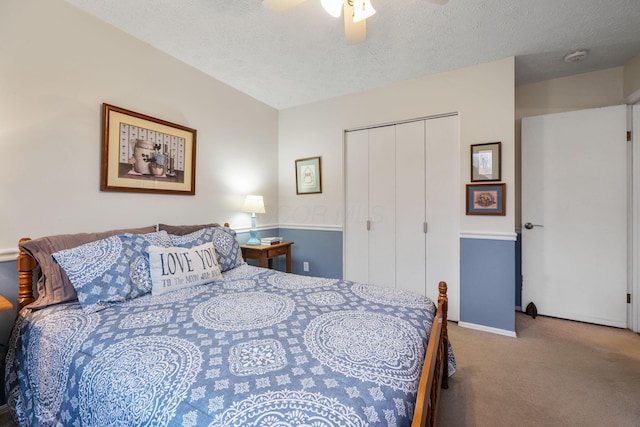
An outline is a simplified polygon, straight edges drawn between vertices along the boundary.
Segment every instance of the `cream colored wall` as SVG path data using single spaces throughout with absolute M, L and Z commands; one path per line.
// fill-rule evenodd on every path
M 521 119 L 525 117 L 616 105 L 623 104 L 623 66 L 610 69 L 517 86 L 515 90 L 515 129 L 516 195 L 516 221 L 517 229 L 520 229 L 521 222 L 520 203 L 521 178 L 520 169 L 521 157 L 520 153 L 521 139 Z
M 621 104 L 623 100 L 622 80 L 623 76 L 623 66 L 609 69 L 539 82 L 530 84 L 517 86 L 515 90 L 515 119 L 521 119 L 522 117 L 570 111 Z
M 630 96 L 640 91 L 640 54 L 633 58 L 624 66 L 623 73 L 624 82 L 623 89 L 623 94 L 625 98 Z
M 250 226 L 249 215 L 239 213 L 245 193 L 263 194 L 268 212 L 260 218 L 261 224 L 277 223 L 278 169 L 278 111 L 225 85 L 131 37 L 60 0 L 4 0 L 0 6 L 0 148 L 0 253 L 15 249 L 18 238 L 153 224 L 158 222 L 189 223 L 230 221 L 233 226 Z M 187 196 L 106 192 L 100 192 L 101 106 L 104 102 L 197 129 L 196 196 Z
M 514 58 L 506 59 L 408 81 L 393 85 L 281 111 L 280 116 L 280 226 L 293 225 L 316 227 L 329 226 L 342 227 L 344 203 L 343 166 L 343 130 L 447 113 L 457 112 L 460 116 L 460 185 L 459 190 L 461 231 L 504 233 L 513 233 L 514 229 Z M 503 217 L 465 216 L 464 189 L 469 180 L 469 146 L 475 143 L 502 141 L 502 180 L 507 183 L 507 215 Z M 316 195 L 296 195 L 294 167 L 295 159 L 322 155 L 322 174 L 323 193 Z

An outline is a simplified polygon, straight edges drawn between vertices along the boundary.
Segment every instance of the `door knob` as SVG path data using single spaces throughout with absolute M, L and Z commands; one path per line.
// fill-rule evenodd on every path
M 533 229 L 535 227 L 543 227 L 543 225 L 535 224 L 533 224 L 529 222 L 528 222 L 524 224 L 524 227 L 527 229 Z

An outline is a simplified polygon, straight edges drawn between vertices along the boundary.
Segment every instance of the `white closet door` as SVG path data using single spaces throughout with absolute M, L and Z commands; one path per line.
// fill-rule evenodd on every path
M 423 229 L 425 217 L 425 121 L 419 121 L 396 125 L 396 280 L 396 287 L 426 295 L 425 282 L 425 234 Z
M 349 132 L 346 135 L 345 154 L 345 201 L 346 205 L 345 220 L 345 241 L 344 245 L 345 257 L 345 279 L 366 283 L 369 281 L 369 273 L 368 269 L 369 261 L 367 221 L 369 217 L 368 179 L 369 169 L 368 140 L 369 130 Z
M 381 286 L 395 287 L 395 273 L 396 269 L 395 260 L 396 249 L 395 240 L 395 208 L 396 204 L 395 199 L 396 182 L 395 175 L 395 126 L 369 129 L 369 218 L 370 222 L 369 241 L 369 282 Z
M 448 316 L 450 320 L 459 320 L 459 208 L 460 204 L 459 183 L 459 161 L 460 157 L 459 146 L 459 123 L 458 116 L 451 116 L 426 120 L 426 219 L 427 223 L 426 246 L 426 295 L 434 301 L 437 301 L 439 281 L 446 281 L 448 285 L 448 297 L 449 301 Z

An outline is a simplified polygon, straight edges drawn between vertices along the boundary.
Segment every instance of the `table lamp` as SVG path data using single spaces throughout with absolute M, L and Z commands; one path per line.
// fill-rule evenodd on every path
M 256 213 L 265 213 L 263 197 L 258 195 L 247 195 L 244 202 L 243 208 L 243 212 L 251 213 L 251 220 L 250 239 L 245 243 L 248 245 L 260 245 L 260 241 L 257 237 L 256 222 Z

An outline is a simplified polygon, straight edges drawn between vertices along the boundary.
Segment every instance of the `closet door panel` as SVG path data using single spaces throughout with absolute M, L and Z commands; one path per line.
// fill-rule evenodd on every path
M 460 195 L 459 194 L 459 125 L 458 116 L 448 117 L 426 120 L 426 220 L 428 224 L 428 231 L 426 235 L 426 280 L 427 296 L 436 302 L 438 294 L 438 283 L 443 280 L 448 283 L 449 315 L 450 320 L 458 320 L 459 282 L 459 228 L 458 224 Z
M 395 273 L 396 269 L 395 260 L 396 251 L 395 240 L 395 208 L 396 204 L 395 197 L 395 126 L 369 129 L 369 218 L 370 222 L 369 239 L 369 281 L 374 284 L 391 287 L 395 287 Z
M 368 269 L 369 261 L 367 221 L 369 217 L 368 179 L 369 170 L 368 145 L 368 130 L 347 132 L 345 139 L 345 201 L 346 205 L 345 220 L 345 245 L 344 249 L 345 255 L 345 268 L 344 275 L 345 279 L 366 283 L 369 279 L 369 273 Z
M 425 235 L 424 231 L 425 209 L 425 121 L 420 121 L 396 125 L 396 287 L 425 295 L 425 249 Z

